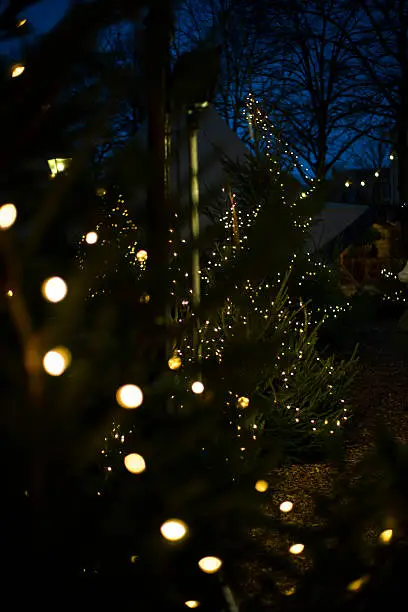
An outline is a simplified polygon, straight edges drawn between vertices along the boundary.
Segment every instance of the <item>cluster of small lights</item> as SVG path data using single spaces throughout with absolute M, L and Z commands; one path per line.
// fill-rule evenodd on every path
M 236 194 L 228 193 L 225 213 L 220 220 L 226 231 L 225 244 L 219 243 L 201 269 L 202 290 L 211 288 L 212 271 L 223 266 L 243 248 L 248 240 L 249 232 L 261 209 L 261 205 L 251 210 L 243 210 L 238 206 Z M 234 333 L 234 318 L 236 314 L 232 300 L 226 300 L 224 325 L 207 320 L 202 322 L 199 329 L 203 358 L 217 357 L 221 363 L 223 352 L 223 346 L 228 336 Z M 179 300 L 177 320 L 180 324 L 190 312 L 191 290 L 185 289 L 191 274 L 180 267 L 180 249 L 188 245 L 184 239 L 176 245 L 174 231 L 171 227 L 169 240 L 172 250 L 171 270 L 175 273 L 169 293 Z M 107 215 L 111 226 L 122 236 L 131 232 L 135 238 L 127 254 L 127 261 L 139 270 L 144 271 L 148 257 L 147 252 L 137 244 L 137 228 L 129 218 L 123 199 L 119 197 L 117 204 Z M 125 435 L 118 424 L 114 422 L 110 434 L 105 438 L 106 446 L 101 452 L 108 462 L 112 439 L 122 444 L 119 453 L 123 458 L 124 467 L 132 474 L 142 474 L 146 469 L 146 462 L 142 455 L 135 452 L 124 454 Z M 267 284 L 256 286 L 248 280 L 244 285 L 255 315 L 264 320 L 266 326 L 275 313 L 274 305 L 261 306 L 263 291 L 267 292 L 273 285 Z M 126 409 L 138 408 L 143 403 L 143 391 L 135 385 L 126 383 L 116 391 L 117 404 Z M 188 527 L 181 519 L 169 519 L 160 528 L 162 536 L 171 542 L 183 540 L 188 534 Z M 169 370 L 179 370 L 184 363 L 194 363 L 193 343 L 188 341 L 168 358 Z M 310 418 L 307 422 L 312 431 L 320 430 L 323 425 L 331 435 L 347 415 L 332 422 L 326 418 L 319 420 Z M 309 257 L 310 268 L 299 281 L 299 286 L 316 277 L 328 265 Z M 83 242 L 87 244 L 105 244 L 103 221 L 94 230 L 83 236 Z M 218 557 L 203 557 L 198 563 L 201 570 L 206 573 L 214 573 L 220 569 L 222 562 Z M 250 403 L 250 397 L 230 391 L 239 419 Z M 289 371 L 282 371 L 279 377 L 283 388 L 288 389 L 297 371 L 296 362 Z M 193 382 L 184 379 L 194 394 L 199 395 L 204 392 L 204 386 L 199 377 Z M 305 333 L 307 325 L 296 316 L 289 322 L 300 336 Z M 291 316 L 286 308 L 278 312 L 276 328 L 288 326 L 287 316 Z M 342 307 L 328 307 L 317 312 L 326 317 L 330 315 L 337 316 Z M 268 481 L 260 479 L 255 482 L 255 490 L 264 494 L 269 488 Z M 290 310 L 303 312 L 305 307 L 301 300 L 289 300 Z M 292 409 L 295 423 L 299 423 L 302 411 L 299 407 L 287 405 L 287 409 Z M 291 512 L 294 503 L 286 499 L 280 506 L 281 513 Z M 279 360 L 288 353 L 289 348 L 283 341 L 282 348 L 277 357 L 276 367 L 280 368 Z M 304 545 L 298 543 L 291 546 L 289 552 L 295 555 L 303 553 Z M 297 224 L 300 229 L 307 230 L 312 220 L 308 219 Z M 200 605 L 197 600 L 187 600 L 184 606 L 194 608 Z M 258 424 L 251 425 L 252 439 L 257 440 Z M 278 273 L 274 287 L 279 288 L 284 281 Z M 240 323 L 249 324 L 248 313 L 240 316 Z M 240 451 L 243 459 L 246 449 L 246 444 L 240 443 Z M 300 192 L 299 198 L 306 198 L 312 190 Z M 298 359 L 302 360 L 307 349 L 303 353 L 299 350 Z M 334 366 L 328 366 L 329 375 L 334 371 Z M 113 467 L 109 464 L 106 469 L 110 473 Z M 237 431 L 241 433 L 242 425 L 237 425 Z M 105 191 L 97 195 L 106 196 Z M 133 434 L 131 430 L 125 436 Z M 295 258 L 289 263 L 294 264 Z
M 246 99 L 246 106 L 244 110 L 245 116 L 247 117 L 251 134 L 253 134 L 253 126 L 256 125 L 267 150 L 267 155 L 272 157 L 277 148 L 278 144 L 283 151 L 283 154 L 287 155 L 293 168 L 297 168 L 305 178 L 308 184 L 313 183 L 315 179 L 309 173 L 305 165 L 301 162 L 299 157 L 290 147 L 289 143 L 276 136 L 271 135 L 277 128 L 270 120 L 266 114 L 261 111 L 259 101 L 255 99 L 251 92 Z M 314 189 L 314 185 L 307 190 L 300 193 L 300 198 L 306 198 Z M 281 170 L 277 169 L 277 175 L 279 176 Z M 273 160 L 274 164 L 278 164 L 278 160 Z
M 407 295 L 406 286 L 401 283 L 398 278 L 397 274 L 386 268 L 381 269 L 381 278 L 390 284 L 390 289 L 386 290 L 383 294 L 381 299 L 384 303 L 393 304 L 404 304 L 408 302 Z

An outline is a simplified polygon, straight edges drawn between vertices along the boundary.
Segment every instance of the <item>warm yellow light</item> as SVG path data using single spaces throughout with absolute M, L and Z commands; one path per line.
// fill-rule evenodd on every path
M 358 591 L 367 583 L 369 579 L 369 575 L 365 575 L 360 578 L 349 583 L 347 587 L 347 590 L 354 592 Z
M 204 386 L 202 382 L 200 381 L 196 381 L 192 383 L 191 388 L 192 392 L 196 394 L 200 394 L 203 393 L 204 389 Z
M 139 262 L 142 263 L 146 261 L 148 256 L 147 251 L 142 249 L 136 253 L 136 257 Z
M 293 503 L 290 501 L 285 501 L 280 504 L 280 510 L 285 513 L 286 513 L 290 512 L 293 508 Z
M 195 609 L 196 608 L 200 605 L 198 601 L 194 600 L 189 600 L 185 602 L 185 606 L 191 609 Z
M 162 536 L 166 539 L 170 541 L 178 541 L 184 538 L 187 533 L 187 525 L 182 521 L 178 519 L 171 519 L 163 523 L 160 529 Z
M 133 409 L 138 407 L 142 404 L 143 400 L 143 393 L 141 389 L 137 386 L 132 384 L 127 384 L 122 386 L 117 390 L 116 395 L 116 400 L 121 407 L 128 409 Z
M 181 358 L 177 355 L 173 355 L 168 361 L 168 367 L 172 370 L 176 370 L 180 368 L 182 364 Z
M 96 243 L 98 239 L 98 235 L 95 231 L 91 231 L 86 234 L 85 239 L 86 243 L 91 245 Z
M 11 75 L 13 79 L 19 76 L 24 72 L 25 68 L 25 66 L 21 64 L 17 64 L 12 67 Z
M 393 530 L 391 529 L 386 529 L 380 533 L 379 538 L 378 538 L 381 543 L 386 544 L 390 542 L 393 536 Z
M 10 228 L 14 223 L 17 217 L 17 210 L 14 204 L 10 203 L 6 203 L 0 207 L 0 229 L 4 230 Z
M 68 289 L 66 282 L 62 278 L 58 277 L 53 277 L 48 279 L 43 283 L 42 288 L 42 293 L 44 298 L 51 302 L 55 303 L 59 302 L 63 300 L 67 294 Z
M 348 187 L 346 188 L 350 187 L 351 183 L 348 181 L 345 182 L 345 187 Z
M 70 352 L 67 348 L 63 347 L 56 347 L 46 353 L 43 359 L 43 366 L 45 371 L 50 375 L 55 376 L 61 376 L 70 364 L 71 360 L 71 356 Z
M 258 480 L 255 485 L 255 489 L 259 492 L 266 492 L 269 486 L 268 482 L 264 480 Z
M 394 160 L 394 155 L 392 154 L 390 154 L 389 157 L 390 160 Z
M 17 28 L 22 27 L 27 21 L 27 19 L 25 18 L 17 22 Z
M 307 196 L 306 192 L 302 192 L 301 197 L 304 198 Z
M 289 548 L 289 552 L 294 555 L 297 555 L 302 553 L 304 549 L 304 545 L 301 543 L 298 543 L 294 544 Z
M 48 163 L 52 178 L 53 176 L 54 178 L 56 174 L 64 172 L 68 167 L 70 163 L 73 160 L 70 158 L 54 158 L 48 160 Z
M 144 458 L 140 455 L 136 453 L 132 453 L 124 457 L 124 463 L 127 470 L 133 474 L 139 474 L 145 471 L 146 465 Z
M 242 396 L 238 398 L 237 403 L 238 407 L 242 409 L 244 409 L 248 407 L 250 402 L 249 398 L 245 397 L 246 396 Z
M 12 289 L 8 290 L 6 294 L 8 297 L 12 297 L 14 294 L 12 290 L 10 290 Z
M 211 574 L 216 572 L 220 569 L 222 565 L 222 561 L 217 557 L 212 556 L 208 556 L 201 559 L 198 563 L 201 570 L 206 573 Z
M 294 586 L 293 586 L 286 588 L 283 592 L 283 593 L 285 596 L 289 596 L 293 595 L 296 591 L 296 587 Z
M 380 171 L 376 171 L 375 173 L 375 177 L 377 177 L 378 178 L 380 173 L 378 172 Z
M 364 180 L 361 181 L 361 186 L 363 186 L 363 188 L 366 184 Z
M 105 196 L 107 192 L 105 188 L 101 187 L 100 187 L 96 189 L 96 194 L 101 197 Z
M 142 303 L 146 304 L 150 302 L 150 296 L 147 294 L 143 294 L 139 299 L 140 303 Z

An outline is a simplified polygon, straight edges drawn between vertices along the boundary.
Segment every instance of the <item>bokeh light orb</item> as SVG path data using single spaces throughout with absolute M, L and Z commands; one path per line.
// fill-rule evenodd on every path
M 58 277 L 52 277 L 46 280 L 45 280 L 42 286 L 42 293 L 44 298 L 53 303 L 57 303 L 61 301 L 66 297 L 68 289 L 66 282 L 62 278 Z
M 196 381 L 192 383 L 191 388 L 192 392 L 195 394 L 199 394 L 203 393 L 204 389 L 204 386 L 202 382 L 200 381 Z
M 250 402 L 249 398 L 244 396 L 240 396 L 237 401 L 237 405 L 239 408 L 244 409 L 248 407 Z
M 90 231 L 92 232 L 88 232 L 85 237 L 85 242 L 86 240 L 87 244 L 91 245 L 96 243 L 98 239 L 98 234 L 94 231 Z
M 178 541 L 182 539 L 186 536 L 187 532 L 187 526 L 182 520 L 176 519 L 170 519 L 163 523 L 160 529 L 162 536 L 166 539 L 170 541 Z
M 289 549 L 289 552 L 294 555 L 297 555 L 302 553 L 304 549 L 304 544 L 300 543 L 295 543 L 297 544 L 293 544 Z
M 131 384 L 127 384 L 122 386 L 117 390 L 116 395 L 116 400 L 119 405 L 124 408 L 129 409 L 134 409 L 138 407 L 142 404 L 143 400 L 143 393 L 141 389 L 137 385 Z
M 136 257 L 139 262 L 142 263 L 146 261 L 148 256 L 147 251 L 143 249 L 141 249 L 136 253 Z
M 168 361 L 168 367 L 172 370 L 176 370 L 180 368 L 182 364 L 181 358 L 177 355 L 173 355 Z
M 288 501 L 285 501 L 280 504 L 280 508 L 281 512 L 287 513 L 291 511 L 293 508 L 293 504 L 291 501 L 287 500 Z
M 11 74 L 12 78 L 15 78 L 21 75 L 25 70 L 25 66 L 21 64 L 17 64 L 12 67 Z
M 258 480 L 255 485 L 255 489 L 259 492 L 264 493 L 262 492 L 266 492 L 269 486 L 268 482 L 265 480 Z
M 14 204 L 10 203 L 6 203 L 0 207 L 0 229 L 4 230 L 8 229 L 13 225 L 16 220 L 17 216 L 17 210 Z
M 58 376 L 62 375 L 69 366 L 71 361 L 71 355 L 69 350 L 65 347 L 57 347 L 47 352 L 43 358 L 43 366 L 46 373 L 52 376 Z
M 216 572 L 220 569 L 222 565 L 222 561 L 218 557 L 212 556 L 208 556 L 201 559 L 198 563 L 201 570 L 206 573 L 211 574 Z
M 379 536 L 379 541 L 384 544 L 388 544 L 391 540 L 393 536 L 393 530 L 391 529 L 387 529 L 383 531 L 382 531 Z
M 130 473 L 135 474 L 139 474 L 145 471 L 146 465 L 144 458 L 139 454 L 135 453 L 131 453 L 126 455 L 124 459 L 124 463 L 126 468 Z

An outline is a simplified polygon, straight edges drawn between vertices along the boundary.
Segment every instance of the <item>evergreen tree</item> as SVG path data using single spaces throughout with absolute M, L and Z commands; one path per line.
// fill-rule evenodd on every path
M 207 288 L 199 305 L 179 303 L 187 284 L 174 291 L 174 272 L 187 270 L 195 244 L 187 244 L 175 258 L 179 264 L 157 270 L 167 255 L 169 239 L 158 206 L 149 218 L 147 259 L 139 254 L 145 238 L 125 216 L 123 192 L 108 185 L 100 197 L 109 205 L 102 222 L 78 215 L 77 221 L 87 250 L 86 265 L 68 267 L 70 255 L 62 242 L 53 240 L 54 225 L 38 222 L 47 217 L 51 202 L 40 201 L 32 225 L 21 198 L 0 204 L 0 237 L 5 275 L 3 302 L 7 345 L 2 346 L 3 363 L 8 361 L 8 370 L 2 371 L 4 464 L 10 465 L 4 485 L 3 521 L 9 526 L 4 549 L 11 586 L 23 574 L 26 591 L 17 595 L 26 603 L 39 603 L 44 609 L 55 607 L 55 595 L 50 592 L 50 585 L 71 605 L 81 600 L 101 606 L 120 597 L 126 606 L 172 610 L 200 605 L 202 610 L 236 609 L 234 593 L 239 590 L 239 573 L 248 555 L 271 556 L 275 568 L 288 564 L 270 554 L 264 541 L 253 542 L 253 529 L 279 526 L 262 512 L 262 495 L 268 488 L 268 476 L 278 459 L 280 428 L 269 428 L 272 392 L 260 393 L 259 382 L 273 379 L 282 350 L 285 291 L 275 284 L 272 294 L 266 291 L 269 327 L 259 326 L 264 314 L 251 309 L 251 290 L 267 287 L 269 276 L 283 278 L 305 235 L 294 221 L 307 213 L 299 202 L 298 212 L 283 204 L 281 186 L 261 164 L 249 169 L 251 180 L 244 185 L 252 198 L 265 200 L 251 222 L 243 249 L 217 242 L 225 263 L 208 270 Z M 113 10 L 110 1 L 77 7 L 56 33 L 72 41 L 67 32 L 74 23 L 88 26 L 87 34 L 74 30 L 83 44 L 87 36 L 124 15 Z M 218 330 L 223 312 L 226 325 L 216 341 L 222 348 L 199 352 L 193 342 L 199 321 L 202 336 L 214 329 L 205 321 L 216 322 Z M 70 170 L 47 184 L 53 204 L 61 206 L 76 160 Z M 121 447 L 106 460 L 105 438 L 112 422 Z M 151 155 L 152 176 L 162 176 L 162 158 Z M 215 244 L 212 230 L 202 236 L 203 252 Z M 121 1 L 118 7 L 132 17 L 137 3 Z M 31 84 L 40 73 L 38 62 L 26 68 Z M 172 319 L 164 320 L 165 304 L 157 301 L 162 294 L 172 308 Z M 152 255 L 154 219 L 158 222 L 157 242 L 164 241 Z M 9 164 L 17 159 L 22 143 L 10 150 Z M 272 295 L 283 305 L 276 314 L 270 307 Z M 161 67 L 152 63 L 152 81 L 159 80 Z M 157 107 L 148 120 L 160 122 L 163 117 Z M 93 298 L 88 295 L 97 277 L 98 294 Z M 7 109 L 16 94 L 7 88 Z M 299 352 L 299 345 L 288 345 L 288 351 Z M 231 334 L 228 317 L 237 322 Z M 261 426 L 254 427 L 261 415 L 266 415 Z M 25 248 L 26 234 L 30 234 L 30 249 Z M 29 124 L 24 116 L 21 137 Z M 42 51 L 49 49 L 46 37 Z M 270 240 L 272 225 L 276 239 Z M 169 348 L 164 359 L 162 346 Z

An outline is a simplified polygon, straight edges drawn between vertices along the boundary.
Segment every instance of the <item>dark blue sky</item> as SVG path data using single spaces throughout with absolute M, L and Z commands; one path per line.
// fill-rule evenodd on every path
M 21 14 L 21 18 L 27 18 L 30 22 L 35 32 L 41 33 L 51 28 L 62 18 L 70 3 L 70 0 L 42 0 L 25 12 Z M 4 43 L 0 43 L 0 53 L 10 54 L 18 61 L 21 50 L 21 43 L 8 41 Z
M 42 0 L 29 11 L 27 11 L 26 17 L 31 21 L 34 28 L 39 31 L 43 31 L 53 26 L 63 15 L 69 4 L 69 0 Z

